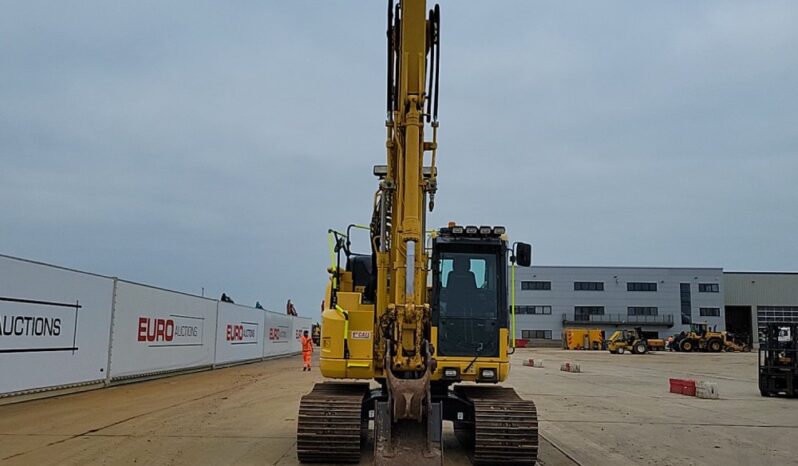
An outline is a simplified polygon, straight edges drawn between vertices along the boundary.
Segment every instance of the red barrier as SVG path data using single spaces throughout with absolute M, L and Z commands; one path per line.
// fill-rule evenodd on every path
M 527 339 L 516 339 L 515 341 L 516 347 L 524 348 L 527 347 L 528 341 Z
M 674 393 L 681 394 L 688 396 L 696 396 L 696 383 L 694 380 L 686 379 L 669 379 L 670 393 Z
M 696 396 L 696 384 L 694 380 L 686 380 L 682 381 L 684 382 L 682 393 L 683 395 L 692 396 Z
M 681 394 L 683 385 L 682 383 L 683 381 L 679 379 L 669 379 L 670 389 L 670 393 L 672 393 Z

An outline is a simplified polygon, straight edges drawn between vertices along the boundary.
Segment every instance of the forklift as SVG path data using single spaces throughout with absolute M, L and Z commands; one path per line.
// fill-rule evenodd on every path
M 798 392 L 798 323 L 768 323 L 765 329 L 765 339 L 760 343 L 759 354 L 759 388 L 762 396 L 780 396 L 795 397 Z

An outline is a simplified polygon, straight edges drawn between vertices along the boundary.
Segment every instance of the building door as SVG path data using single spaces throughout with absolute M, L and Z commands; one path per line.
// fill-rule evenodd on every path
M 748 345 L 752 345 L 753 339 L 752 310 L 751 306 L 725 306 L 725 316 L 726 330 L 737 337 L 743 339 Z

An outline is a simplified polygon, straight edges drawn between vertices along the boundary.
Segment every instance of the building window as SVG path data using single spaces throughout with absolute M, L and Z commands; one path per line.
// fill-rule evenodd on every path
M 516 306 L 515 309 L 516 314 L 541 315 L 550 315 L 552 312 L 552 307 L 547 305 L 543 306 L 538 305 L 536 306 Z
M 551 290 L 551 281 L 521 281 L 521 290 Z
M 657 282 L 627 282 L 627 291 L 635 291 L 656 292 L 657 290 Z
M 719 284 L 715 283 L 699 283 L 698 287 L 698 291 L 700 292 L 711 293 L 719 293 Z
M 590 321 L 590 315 L 604 315 L 604 306 L 575 306 L 574 321 Z
M 683 325 L 688 325 L 692 323 L 691 298 L 691 294 L 690 283 L 681 283 L 680 286 L 681 315 L 681 321 Z
M 521 335 L 523 339 L 552 339 L 552 330 L 521 330 L 522 335 Z
M 658 316 L 658 307 L 644 307 L 634 306 L 627 308 L 629 316 Z
M 574 282 L 574 291 L 604 291 L 604 282 Z
M 702 307 L 698 310 L 700 311 L 700 316 L 705 317 L 720 317 L 720 308 L 714 307 Z

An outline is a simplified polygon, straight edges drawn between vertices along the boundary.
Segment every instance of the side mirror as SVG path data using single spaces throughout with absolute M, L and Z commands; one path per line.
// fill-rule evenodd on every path
M 531 265 L 532 253 L 532 248 L 530 244 L 520 242 L 516 244 L 516 249 L 515 253 L 517 266 L 527 267 Z

